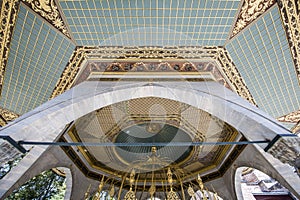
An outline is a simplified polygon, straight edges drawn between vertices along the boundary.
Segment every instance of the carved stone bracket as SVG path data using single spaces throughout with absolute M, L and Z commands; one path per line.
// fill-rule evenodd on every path
M 292 53 L 298 79 L 298 80 L 300 84 L 300 14 L 299 7 L 297 7 L 297 4 L 299 4 L 298 0 L 278 0 L 278 5 L 279 3 L 282 18 L 286 32 L 289 42 L 290 48 Z
M 21 0 L 34 11 L 40 15 L 53 25 L 56 28 L 69 38 L 70 38 L 70 34 L 69 34 L 60 14 L 54 0 Z
M 239 13 L 237 21 L 232 32 L 231 38 L 241 31 L 243 29 L 253 21 L 261 15 L 268 9 L 273 5 L 275 4 L 276 0 L 244 0 L 240 13 Z
M 295 166 L 296 159 L 298 159 L 300 155 L 300 137 L 294 136 L 296 137 L 282 137 L 278 140 L 275 143 L 268 151 L 268 153 L 272 154 L 274 157 L 278 159 L 282 162 L 288 164 L 292 166 Z
M 0 26 L 0 94 L 2 88 L 4 77 L 5 68 L 7 63 L 9 51 L 9 47 L 11 39 L 13 28 L 15 24 L 16 18 L 19 2 L 18 0 L 3 0 L 2 3 L 1 13 L 0 20 L 1 25 Z
M 233 88 L 237 93 L 239 95 L 253 104 L 256 105 L 256 104 L 253 97 L 247 87 L 244 80 L 243 79 L 237 69 L 233 62 L 229 56 L 228 52 L 224 49 L 223 48 L 219 48 L 216 58 L 220 63 L 223 71 L 232 84 L 234 88 Z
M 300 121 L 300 110 L 297 110 L 297 111 L 290 113 L 286 115 L 282 116 L 276 119 L 281 122 L 297 123 Z

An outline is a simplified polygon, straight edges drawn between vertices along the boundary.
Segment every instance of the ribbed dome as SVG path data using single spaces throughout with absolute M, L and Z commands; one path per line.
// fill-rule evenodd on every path
M 145 123 L 132 126 L 120 132 L 116 137 L 115 142 L 118 143 L 170 143 L 170 145 L 175 142 L 192 142 L 192 140 L 188 134 L 182 130 L 175 127 L 167 124 L 151 123 Z M 125 161 L 129 163 L 142 159 L 151 154 L 151 146 L 123 146 L 116 149 L 117 154 Z M 161 157 L 178 163 L 188 157 L 192 150 L 192 147 L 177 147 L 171 146 L 165 145 L 167 146 L 157 146 L 157 155 Z

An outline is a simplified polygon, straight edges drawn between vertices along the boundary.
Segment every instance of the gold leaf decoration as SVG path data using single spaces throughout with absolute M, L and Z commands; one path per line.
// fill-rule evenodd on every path
M 290 47 L 292 54 L 295 67 L 297 76 L 299 82 L 300 84 L 300 14 L 299 5 L 297 7 L 297 3 L 299 4 L 299 0 L 278 0 L 279 5 L 283 23 L 286 30 L 286 32 L 289 42 Z
M 0 107 L 0 126 L 4 126 L 9 122 L 14 120 L 19 117 L 19 115 L 13 112 L 6 109 Z
M 81 64 L 84 60 L 85 59 L 85 55 L 83 50 L 84 49 L 80 47 L 76 49 L 75 49 L 66 67 L 56 85 L 52 93 L 51 98 L 51 99 L 61 94 L 72 87 L 73 83 L 75 80 L 75 78 L 80 69 Z
M 167 200 L 179 200 L 178 195 L 177 197 L 176 191 L 175 193 L 172 189 L 169 193 L 168 191 L 167 198 Z
M 227 51 L 223 48 L 219 48 L 219 50 L 216 59 L 220 62 L 221 66 L 221 68 L 231 83 L 233 88 L 237 94 L 247 100 L 251 103 L 255 105 L 257 105 L 256 104 L 253 97 L 250 92 L 246 86 L 245 82 L 238 71 L 236 67 L 229 56 Z
M 233 29 L 231 37 L 232 37 L 238 33 L 248 25 L 262 14 L 276 2 L 276 0 L 245 0 L 242 7 L 240 12 L 238 16 L 238 19 Z
M 34 10 L 35 12 L 39 14 L 48 21 L 55 27 L 59 30 L 65 35 L 69 38 L 70 38 L 70 35 L 67 30 L 66 26 L 65 26 L 57 7 L 54 0 L 21 0 L 24 2 Z
M 16 21 L 17 11 L 19 3 L 19 1 L 17 0 L 3 0 L 2 3 L 0 21 L 0 73 L 0 94 L 1 92 L 4 78 L 4 74 L 6 65 L 8 59 L 9 51 L 9 47 L 12 35 L 12 31 Z
M 294 123 L 298 123 L 300 120 L 300 110 L 297 110 L 297 111 L 290 113 L 281 117 L 277 118 L 278 121 L 283 122 Z
M 124 198 L 124 200 L 136 200 L 135 194 L 132 190 L 131 188 L 126 194 Z

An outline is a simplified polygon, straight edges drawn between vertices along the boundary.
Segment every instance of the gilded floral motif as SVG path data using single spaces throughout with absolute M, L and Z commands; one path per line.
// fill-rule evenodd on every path
M 221 67 L 226 76 L 230 81 L 233 87 L 233 88 L 237 93 L 239 95 L 253 104 L 256 105 L 256 104 L 253 97 L 247 87 L 243 79 L 238 71 L 236 67 L 230 58 L 227 51 L 225 49 L 221 48 L 220 47 L 216 58 L 219 62 L 220 62 L 222 67 Z
M 232 37 L 238 33 L 253 21 L 262 14 L 276 2 L 276 0 L 245 0 L 242 7 L 240 12 L 236 23 L 231 36 Z
M 290 47 L 293 57 L 295 67 L 299 83 L 300 83 L 300 14 L 299 5 L 297 7 L 297 3 L 299 4 L 299 0 L 279 0 L 278 3 L 280 7 L 281 14 L 284 25 L 289 42 Z
M 8 58 L 9 52 L 9 47 L 12 34 L 12 32 L 16 19 L 17 12 L 19 1 L 17 0 L 3 0 L 2 3 L 0 23 L 0 36 L 1 34 L 0 41 L 0 90 L 0 94 L 2 88 L 4 76 L 5 69 Z
M 70 34 L 69 34 L 65 25 L 64 24 L 54 0 L 21 0 L 23 1 L 32 8 L 35 12 L 39 14 L 47 20 L 52 24 L 64 34 L 68 37 L 70 38 Z
M 300 110 L 293 112 L 278 118 L 276 119 L 281 122 L 285 122 L 296 123 L 300 121 Z

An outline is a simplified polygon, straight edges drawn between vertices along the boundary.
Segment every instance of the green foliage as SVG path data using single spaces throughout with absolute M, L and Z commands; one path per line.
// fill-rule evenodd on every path
M 25 155 L 24 154 L 18 157 L 13 160 L 11 160 L 5 163 L 5 164 L 0 167 L 0 179 L 2 179 L 13 167 L 17 165 L 17 163 L 19 163 Z
M 54 200 L 63 199 L 66 187 L 65 184 L 65 177 L 60 176 L 55 173 L 51 170 L 47 170 L 49 171 L 45 171 L 33 178 L 23 185 L 17 190 L 13 191 L 13 193 L 6 199 L 9 200 L 40 200 L 49 199 Z

